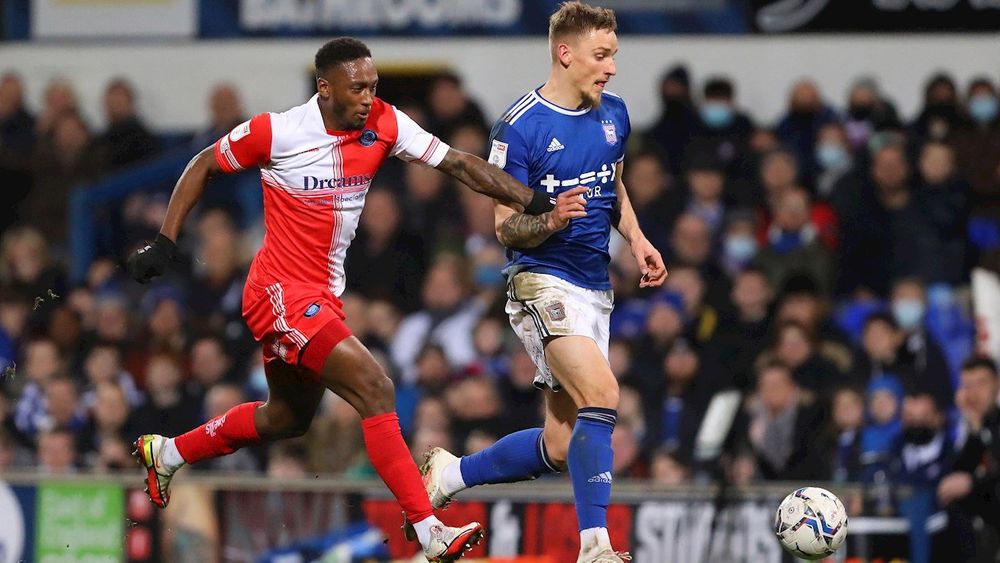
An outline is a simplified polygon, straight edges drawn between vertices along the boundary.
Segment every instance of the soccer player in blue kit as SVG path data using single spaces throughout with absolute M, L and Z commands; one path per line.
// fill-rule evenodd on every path
M 555 210 L 538 216 L 526 215 L 495 201 L 496 234 L 507 249 L 508 311 L 510 322 L 537 366 L 535 385 L 544 390 L 546 409 L 544 428 L 531 428 L 506 436 L 487 449 L 459 459 L 439 447 L 430 451 L 421 469 L 432 504 L 439 509 L 461 490 L 481 484 L 516 482 L 567 469 L 572 481 L 581 538 L 580 563 L 617 563 L 631 558 L 613 550 L 606 526 L 612 479 L 612 437 L 620 388 L 608 364 L 609 320 L 613 299 L 608 271 L 610 231 L 614 226 L 627 241 L 642 273 L 640 287 L 660 287 L 667 275 L 661 256 L 641 232 L 622 181 L 623 160 L 630 127 L 625 102 L 604 88 L 616 71 L 614 58 L 618 49 L 614 11 L 566 1 L 550 19 L 549 40 L 552 67 L 546 84 L 522 96 L 492 128 L 489 161 L 522 182 L 555 198 Z

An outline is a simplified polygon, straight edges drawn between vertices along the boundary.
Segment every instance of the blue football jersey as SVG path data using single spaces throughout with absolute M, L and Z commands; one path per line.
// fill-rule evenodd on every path
M 581 287 L 598 290 L 612 289 L 608 273 L 611 218 L 616 202 L 616 165 L 623 160 L 630 125 L 625 102 L 615 94 L 603 92 L 601 106 L 577 110 L 570 110 L 550 103 L 535 90 L 528 93 L 511 106 L 496 123 L 491 131 L 489 161 L 533 189 L 544 192 L 554 198 L 560 193 L 578 186 L 586 187 L 586 217 L 572 219 L 567 228 L 554 234 L 537 247 L 528 249 L 507 249 L 507 276 L 523 270 L 553 275 Z

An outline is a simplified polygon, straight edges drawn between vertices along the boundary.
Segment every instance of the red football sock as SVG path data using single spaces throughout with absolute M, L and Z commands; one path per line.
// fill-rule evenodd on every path
M 363 433 L 368 455 L 376 471 L 394 495 L 411 522 L 418 522 L 432 515 L 433 511 L 416 465 L 402 436 L 398 417 L 395 411 L 370 417 L 362 420 Z
M 237 405 L 221 416 L 213 419 L 203 425 L 175 438 L 174 442 L 182 458 L 188 463 L 194 463 L 203 460 L 230 454 L 241 448 L 261 441 L 254 423 L 254 415 L 256 408 L 264 403 L 258 402 L 251 402 Z

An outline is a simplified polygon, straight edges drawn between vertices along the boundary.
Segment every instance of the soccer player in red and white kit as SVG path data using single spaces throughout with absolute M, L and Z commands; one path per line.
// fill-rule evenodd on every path
M 303 435 L 309 427 L 326 388 L 346 399 L 361 415 L 365 443 L 371 462 L 416 528 L 424 553 L 430 561 L 455 561 L 484 536 L 481 524 L 474 522 L 458 528 L 445 526 L 435 517 L 416 466 L 403 439 L 395 409 L 393 384 L 369 352 L 347 329 L 339 296 L 345 287 L 344 256 L 354 235 L 372 177 L 390 155 L 438 168 L 476 191 L 539 215 L 552 208 L 547 196 L 531 190 L 499 169 L 474 156 L 453 149 L 424 130 L 403 113 L 375 96 L 378 77 L 369 49 L 356 38 L 333 39 L 320 48 L 315 57 L 317 94 L 304 104 L 281 113 L 263 113 L 242 124 L 192 159 L 175 186 L 161 230 L 156 240 L 129 257 L 127 270 L 142 284 L 165 272 L 176 256 L 176 241 L 186 216 L 198 200 L 211 176 L 259 166 L 264 194 L 265 239 L 251 266 L 243 293 L 243 316 L 262 345 L 269 390 L 267 403 L 245 403 L 195 429 L 174 438 L 151 434 L 136 439 L 136 455 L 147 470 L 147 486 L 151 501 L 162 508 L 168 504 L 170 478 L 182 465 L 221 456 L 260 442 Z

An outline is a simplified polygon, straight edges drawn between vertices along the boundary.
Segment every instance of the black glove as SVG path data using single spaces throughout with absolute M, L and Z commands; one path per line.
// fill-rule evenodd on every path
M 164 274 L 170 266 L 177 258 L 177 248 L 174 242 L 162 234 L 158 234 L 154 241 L 148 244 L 129 257 L 126 264 L 129 276 L 142 284 L 146 284 L 154 278 Z

